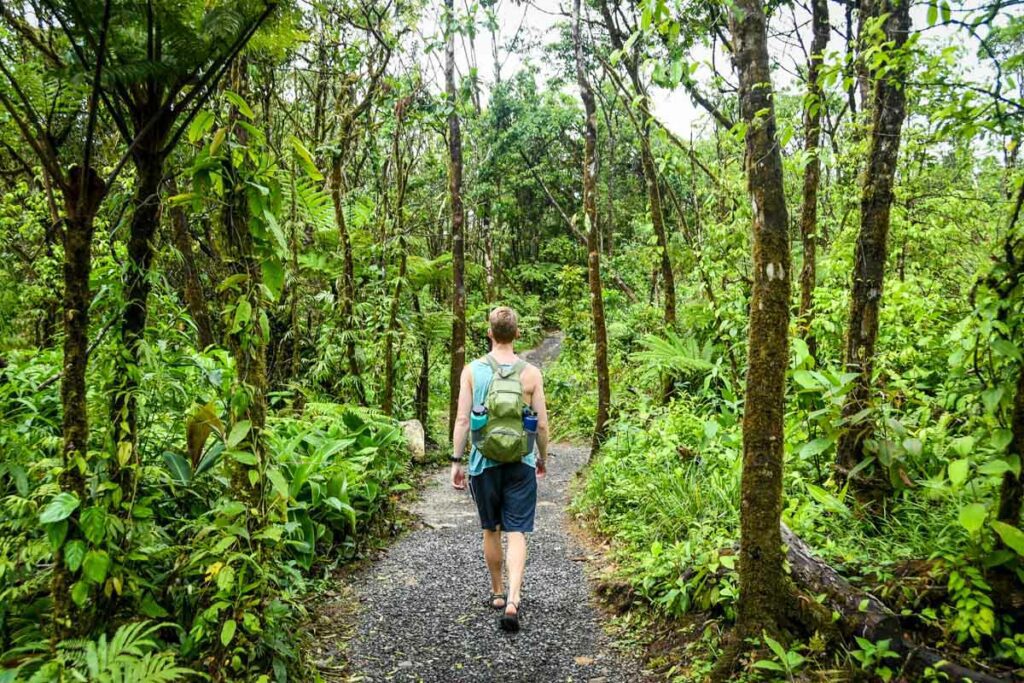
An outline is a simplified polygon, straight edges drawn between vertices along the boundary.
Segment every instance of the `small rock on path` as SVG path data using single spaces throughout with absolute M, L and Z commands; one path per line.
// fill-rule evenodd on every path
M 640 664 L 614 649 L 602 626 L 602 616 L 592 602 L 588 582 L 579 556 L 586 554 L 570 533 L 566 509 L 570 480 L 587 459 L 586 450 L 566 444 L 554 444 L 547 477 L 540 481 L 535 533 L 531 534 L 521 616 L 523 631 L 514 635 L 501 632 L 497 625 L 498 612 L 485 605 L 491 587 L 482 554 L 480 531 L 475 509 L 468 491 L 455 491 L 449 486 L 447 468 L 432 475 L 414 509 L 424 525 L 400 539 L 380 560 L 354 579 L 352 591 L 360 605 L 346 654 L 352 681 L 412 681 L 433 682 L 508 681 L 625 683 L 641 679 Z M 526 358 L 540 365 L 557 354 L 561 339 L 552 335 Z

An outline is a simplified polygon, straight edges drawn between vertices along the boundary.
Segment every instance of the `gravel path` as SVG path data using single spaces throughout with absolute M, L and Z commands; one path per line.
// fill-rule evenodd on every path
M 421 527 L 403 537 L 378 561 L 355 579 L 351 589 L 359 604 L 346 654 L 352 681 L 421 681 L 425 682 L 502 681 L 619 683 L 641 679 L 637 663 L 616 652 L 602 629 L 601 616 L 592 603 L 583 563 L 585 552 L 568 532 L 570 521 L 565 513 L 570 480 L 586 460 L 586 450 L 560 443 L 552 447 L 548 478 L 540 482 L 536 530 L 530 537 L 521 619 L 524 630 L 512 636 L 497 629 L 497 612 L 485 605 L 490 583 L 482 555 L 480 532 L 474 506 L 467 491 L 454 491 L 448 484 L 447 468 L 432 475 L 413 510 L 423 522 Z M 540 365 L 558 354 L 561 338 L 553 334 L 527 357 Z

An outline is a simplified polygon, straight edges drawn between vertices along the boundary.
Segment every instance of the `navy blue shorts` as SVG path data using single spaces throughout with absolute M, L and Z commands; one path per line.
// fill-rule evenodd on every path
M 478 510 L 482 529 L 495 531 L 500 524 L 501 530 L 508 532 L 533 532 L 537 495 L 537 483 L 535 469 L 527 464 L 519 462 L 505 464 L 486 468 L 478 475 L 469 477 L 469 488 Z

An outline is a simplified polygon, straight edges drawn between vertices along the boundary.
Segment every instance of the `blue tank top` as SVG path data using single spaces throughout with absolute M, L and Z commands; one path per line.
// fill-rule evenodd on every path
M 493 371 L 488 363 L 477 359 L 470 363 L 473 379 L 473 405 L 481 405 L 485 403 L 487 394 L 493 377 Z M 485 457 L 476 447 L 472 446 L 470 451 L 468 476 L 476 476 L 482 473 L 487 468 L 503 464 Z M 526 455 L 522 461 L 532 467 L 536 468 L 536 445 L 534 451 Z M 512 366 L 503 363 L 502 368 L 507 368 Z

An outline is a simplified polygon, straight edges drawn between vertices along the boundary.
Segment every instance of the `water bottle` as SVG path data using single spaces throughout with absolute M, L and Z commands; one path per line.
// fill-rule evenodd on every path
M 472 440 L 473 445 L 478 444 L 482 438 L 482 431 L 488 421 L 488 411 L 485 405 L 478 404 L 473 406 L 471 412 L 470 421 Z
M 536 413 L 529 407 L 524 407 L 523 412 L 523 426 L 527 436 L 527 455 L 533 453 L 535 447 L 538 427 L 538 418 Z

